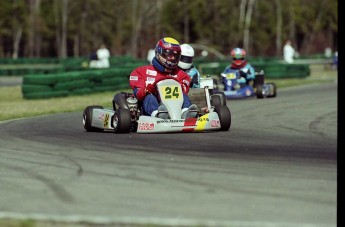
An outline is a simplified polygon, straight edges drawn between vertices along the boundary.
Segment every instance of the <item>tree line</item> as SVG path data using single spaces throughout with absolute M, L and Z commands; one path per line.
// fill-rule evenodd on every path
M 296 50 L 302 55 L 323 53 L 324 49 L 329 47 L 337 51 L 338 23 L 338 0 L 333 0 L 0 0 L 0 57 L 16 58 L 21 57 L 74 57 L 91 55 L 103 43 L 107 46 L 112 55 L 130 55 L 137 58 L 145 58 L 148 50 L 154 47 L 157 41 L 164 36 L 169 36 L 173 37 L 182 43 L 192 43 L 204 45 L 214 49 L 226 55 L 236 46 L 245 48 L 249 56 L 281 56 L 284 43 L 287 39 L 291 40 Z

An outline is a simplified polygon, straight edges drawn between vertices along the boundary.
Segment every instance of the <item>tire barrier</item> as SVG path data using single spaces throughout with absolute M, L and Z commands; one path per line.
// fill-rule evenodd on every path
M 122 89 L 129 89 L 129 76 L 134 67 L 124 67 L 122 68 L 102 69 L 82 71 L 76 71 L 53 74 L 47 74 L 27 75 L 23 77 L 22 89 L 23 98 L 28 99 L 44 99 L 56 97 L 62 97 L 74 95 L 80 95 L 108 91 L 114 91 Z
M 265 73 L 265 78 L 279 79 L 280 78 L 304 78 L 310 76 L 310 69 L 309 64 L 299 64 L 269 63 L 260 63 L 262 64 L 257 63 L 257 64 L 253 63 L 252 65 L 255 69 L 259 69 L 255 71 L 263 70 Z
M 9 58 L 0 59 L 0 76 L 19 76 L 31 74 L 59 74 L 64 72 L 83 71 L 96 70 L 88 68 L 89 61 L 89 57 L 64 58 L 30 58 L 8 59 Z M 253 58 L 248 60 L 257 71 L 264 70 L 266 78 L 301 78 L 309 76 L 310 74 L 309 64 L 286 64 L 279 62 L 278 58 L 276 59 Z M 195 63 L 201 73 L 205 75 L 218 75 L 230 64 L 230 60 L 226 60 L 214 62 L 196 60 Z M 110 59 L 111 68 L 133 67 L 133 69 L 138 66 L 147 64 L 147 60 L 139 60 L 127 55 L 123 56 L 112 56 Z
M 251 62 L 251 64 L 255 69 L 257 71 L 263 70 L 265 73 L 265 78 L 270 78 L 274 79 L 283 78 L 304 78 L 310 76 L 310 69 L 309 64 L 291 64 L 279 63 L 257 62 Z M 228 62 L 229 61 L 225 62 L 201 63 L 196 65 L 202 75 L 220 75 L 224 70 L 230 63 Z

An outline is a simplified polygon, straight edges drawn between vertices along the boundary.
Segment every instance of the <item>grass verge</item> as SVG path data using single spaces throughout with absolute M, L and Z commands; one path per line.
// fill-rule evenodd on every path
M 21 91 L 21 86 L 14 86 L 10 87 L 0 87 L 0 121 L 19 118 L 59 113 L 79 111 L 83 111 L 86 106 L 93 105 L 101 105 L 107 108 L 111 108 L 113 96 L 118 91 L 114 91 L 92 94 L 89 95 L 73 96 L 58 98 L 35 100 L 29 100 L 23 99 Z M 327 71 L 314 69 L 311 76 L 303 79 L 266 79 L 266 82 L 272 82 L 276 83 L 278 90 L 278 94 L 280 88 L 307 84 L 311 84 L 327 82 L 331 82 L 337 79 L 337 71 Z M 132 92 L 128 88 L 127 92 Z

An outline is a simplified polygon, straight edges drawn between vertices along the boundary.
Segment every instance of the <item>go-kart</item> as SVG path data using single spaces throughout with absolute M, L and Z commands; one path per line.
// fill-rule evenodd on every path
M 142 107 L 142 103 L 137 100 L 132 93 L 122 92 L 115 94 L 113 100 L 113 109 L 106 109 L 101 106 L 95 105 L 86 107 L 83 113 L 83 124 L 86 131 L 100 131 L 111 130 L 117 133 L 127 133 L 131 132 L 144 133 L 160 133 L 183 132 L 220 131 L 228 131 L 231 125 L 231 114 L 229 108 L 221 104 L 219 96 L 212 97 L 209 93 L 208 87 L 203 88 L 202 94 L 205 105 L 198 106 L 197 114 L 195 118 L 191 118 L 181 119 L 183 99 L 182 87 L 178 81 L 169 78 L 158 82 L 154 84 L 157 89 L 160 102 L 166 106 L 169 118 L 167 119 L 143 115 Z
M 271 98 L 276 97 L 277 93 L 277 88 L 275 83 L 264 83 L 264 71 L 262 70 L 259 72 L 255 72 L 255 80 L 250 83 L 246 83 L 245 79 L 247 71 L 234 70 L 230 69 L 227 73 L 222 73 L 221 76 L 222 82 L 224 86 L 224 93 L 228 99 L 244 98 L 249 97 L 255 97 L 255 95 L 258 99 L 267 98 Z M 245 81 L 242 83 L 238 83 L 242 79 Z
M 191 96 L 195 93 L 201 92 L 202 94 L 202 90 L 207 87 L 210 95 L 210 99 L 211 101 L 215 99 L 216 99 L 215 102 L 218 102 L 218 98 L 214 98 L 217 96 L 219 96 L 220 100 L 220 105 L 228 106 L 227 105 L 227 100 L 226 96 L 223 91 L 219 90 L 218 88 L 216 79 L 210 77 L 212 76 L 208 75 L 205 77 L 200 78 L 200 88 L 191 88 L 189 92 L 190 97 Z

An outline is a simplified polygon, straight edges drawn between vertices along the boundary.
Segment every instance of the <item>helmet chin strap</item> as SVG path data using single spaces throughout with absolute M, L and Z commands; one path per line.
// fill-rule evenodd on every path
M 156 58 L 155 56 L 152 61 L 152 65 L 158 70 L 164 73 L 171 73 L 172 71 L 172 69 L 165 68 Z

